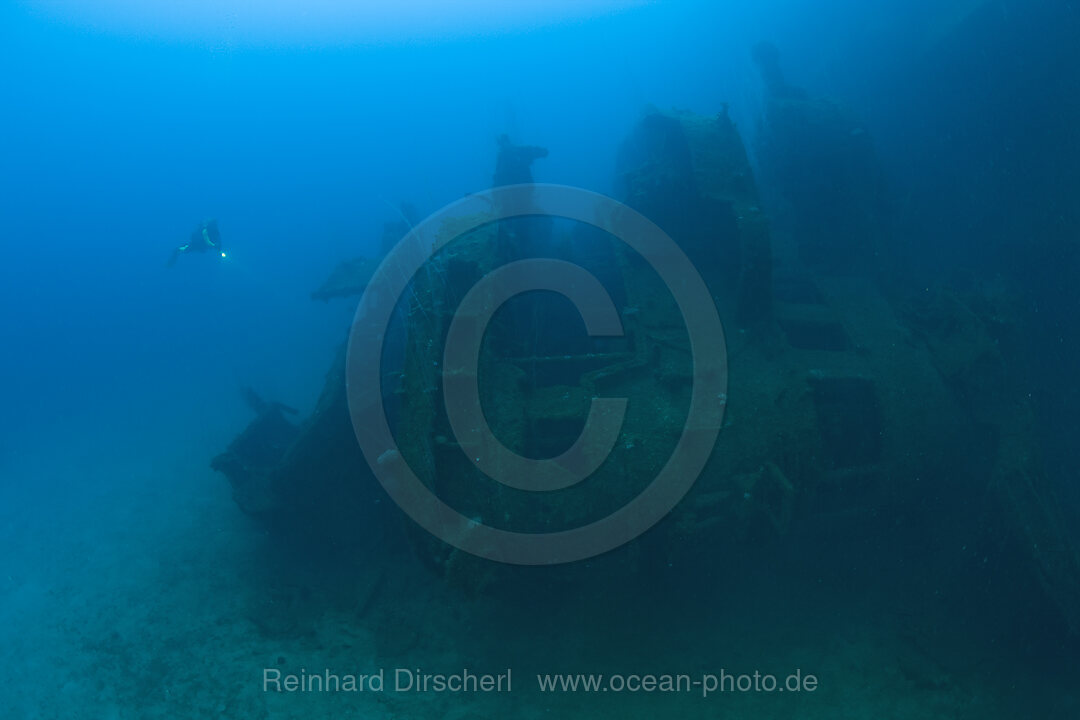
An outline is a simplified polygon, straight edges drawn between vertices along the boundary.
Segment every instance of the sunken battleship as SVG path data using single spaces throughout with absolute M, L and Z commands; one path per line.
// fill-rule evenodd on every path
M 673 238 L 701 275 L 725 328 L 728 382 L 724 421 L 704 468 L 686 497 L 649 533 L 605 558 L 631 567 L 704 547 L 752 554 L 756 548 L 805 545 L 807 540 L 871 544 L 903 527 L 946 523 L 969 544 L 1005 543 L 1071 631 L 1080 630 L 1080 557 L 1067 532 L 1040 461 L 1032 411 L 1013 352 L 1022 333 L 1003 293 L 956 293 L 890 277 L 890 225 L 884 187 L 868 134 L 839 107 L 786 85 L 772 49 L 761 45 L 755 55 L 768 87 L 768 101 L 759 132 L 756 168 L 727 110 L 713 116 L 648 109 L 621 147 L 614 176 L 617 199 L 644 215 Z M 688 331 L 670 292 L 646 261 L 595 227 L 549 219 L 516 218 L 474 226 L 435 253 L 398 303 L 382 357 L 382 397 L 402 458 L 426 487 L 465 516 L 515 531 L 540 533 L 581 526 L 607 514 L 640 492 L 667 461 L 683 429 L 694 377 Z M 344 344 L 311 416 L 296 423 L 278 404 L 260 403 L 257 418 L 212 463 L 230 481 L 236 503 L 283 543 L 355 552 L 383 543 L 401 543 L 446 581 L 477 585 L 514 568 L 467 555 L 423 531 L 390 502 L 359 447 L 349 411 Z M 504 303 L 483 339 L 477 372 L 484 415 L 502 444 L 528 458 L 551 458 L 575 444 L 594 398 L 628 398 L 627 409 L 610 455 L 583 484 L 540 496 L 485 479 L 455 436 L 443 399 L 442 347 L 455 312 L 472 285 L 497 267 L 528 257 L 556 258 L 582 267 L 599 279 L 619 309 L 624 332 L 620 337 L 590 338 L 575 307 L 556 294 L 525 294 Z M 347 259 L 312 296 L 324 300 L 360 297 L 379 265 L 375 258 Z M 493 186 L 531 183 L 531 168 L 547 151 L 501 139 Z M 418 219 L 408 209 L 384 229 L 386 248 L 408 233 Z

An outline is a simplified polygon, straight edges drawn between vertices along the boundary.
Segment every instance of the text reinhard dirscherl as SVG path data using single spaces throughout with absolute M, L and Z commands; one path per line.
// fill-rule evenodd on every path
M 720 669 L 718 673 L 680 674 L 656 673 L 604 674 L 539 674 L 535 676 L 538 690 L 543 693 L 697 693 L 704 697 L 721 693 L 814 693 L 818 688 L 818 677 L 798 669 L 783 676 L 757 671 L 739 674 Z M 386 692 L 409 693 L 491 693 L 512 692 L 512 670 L 508 668 L 499 673 L 479 673 L 466 669 L 445 673 L 430 673 L 414 668 L 380 668 L 367 674 L 336 673 L 330 670 L 312 671 L 302 668 L 296 672 L 287 673 L 275 668 L 264 668 L 262 672 L 262 691 L 277 693 L 379 693 Z

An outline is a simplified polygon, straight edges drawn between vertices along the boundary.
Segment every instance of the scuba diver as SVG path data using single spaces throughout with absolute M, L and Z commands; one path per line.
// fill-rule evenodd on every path
M 201 223 L 191 234 L 187 243 L 174 249 L 167 264 L 170 267 L 174 265 L 177 259 L 181 254 L 212 251 L 220 254 L 223 259 L 226 255 L 223 249 L 217 221 L 212 219 Z

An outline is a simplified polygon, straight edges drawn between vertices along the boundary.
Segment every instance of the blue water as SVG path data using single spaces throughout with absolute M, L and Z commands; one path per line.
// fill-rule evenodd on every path
M 936 550 L 871 546 L 863 557 L 809 569 L 744 567 L 719 550 L 705 564 L 738 577 L 744 591 L 711 596 L 675 570 L 624 576 L 547 616 L 526 599 L 461 590 L 426 570 L 406 544 L 352 558 L 378 575 L 360 578 L 283 563 L 272 532 L 237 509 L 226 480 L 208 465 L 252 419 L 241 387 L 310 414 L 349 326 L 356 301 L 314 302 L 309 297 L 342 259 L 381 254 L 383 228 L 409 202 L 420 217 L 491 185 L 499 135 L 549 150 L 531 169 L 536 180 L 616 194 L 616 156 L 648 107 L 731 116 L 758 172 L 768 100 L 751 53 L 761 39 L 776 46 L 789 84 L 844 108 L 872 141 L 889 205 L 884 268 L 866 273 L 901 310 L 914 287 L 995 297 L 1009 369 L 1002 382 L 1023 391 L 1025 419 L 1066 535 L 1080 545 L 1076 378 L 1080 301 L 1080 9 L 1066 0 L 676 2 L 436 3 L 316 2 L 144 4 L 120 0 L 11 0 L 0 7 L 0 375 L 0 708 L 5 717 L 659 717 L 972 717 L 1000 707 L 1001 717 L 1072 718 L 1080 711 L 1077 641 L 1020 549 L 944 532 L 965 565 L 954 588 L 942 586 L 950 561 L 923 576 L 912 568 Z M 624 657 L 624 672 L 696 671 L 721 665 L 818 668 L 828 689 L 794 703 L 761 696 L 713 701 L 646 693 L 586 704 L 525 690 L 525 672 L 608 672 Z M 358 670 L 421 663 L 439 670 L 520 663 L 522 692 L 516 697 L 389 694 L 360 698 L 262 693 L 263 667 Z M 188 253 L 167 268 L 170 253 L 211 217 L 219 222 L 225 253 Z M 670 586 L 693 630 L 672 620 L 646 633 L 650 613 L 673 613 L 657 588 Z M 923 515 L 870 523 L 946 527 L 932 496 Z M 782 191 L 757 174 L 765 215 L 779 218 Z M 1010 596 L 972 621 L 963 609 Z M 899 584 L 911 589 L 902 612 L 890 605 Z M 957 456 L 957 468 L 981 468 L 980 459 Z M 505 607 L 523 602 L 534 626 Z M 971 513 L 990 512 L 973 497 Z

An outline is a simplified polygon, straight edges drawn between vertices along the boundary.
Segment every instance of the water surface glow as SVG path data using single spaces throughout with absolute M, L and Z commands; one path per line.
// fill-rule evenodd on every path
M 329 0 L 122 0 L 21 0 L 22 4 L 53 19 L 99 31 L 155 37 L 161 39 L 272 44 L 326 44 L 359 42 L 377 44 L 407 40 L 473 36 L 525 30 L 602 15 L 645 4 L 649 0 L 516 0 L 509 2 L 494 0 L 398 0 L 394 2 Z

